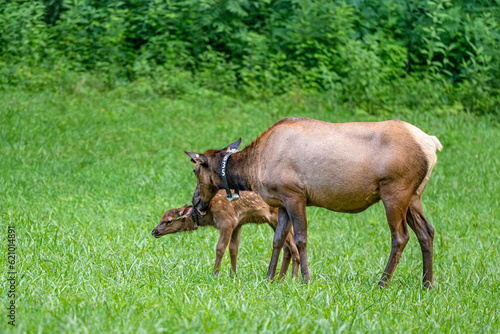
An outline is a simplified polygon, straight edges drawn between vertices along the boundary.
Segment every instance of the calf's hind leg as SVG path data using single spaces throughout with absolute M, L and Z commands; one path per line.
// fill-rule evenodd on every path
M 283 259 L 281 269 L 279 274 L 279 278 L 281 279 L 285 277 L 287 273 L 292 257 L 290 250 L 289 245 L 285 243 L 283 247 Z
M 300 268 L 300 256 L 297 248 L 293 239 L 293 235 L 291 232 L 287 235 L 284 247 L 285 253 L 286 253 L 287 249 L 289 253 L 288 257 L 288 262 L 286 263 L 287 267 L 286 266 L 287 270 L 290 262 L 290 256 L 292 260 L 292 275 L 293 279 L 298 277 L 298 272 Z M 286 275 L 286 271 L 282 274 L 280 271 L 280 277 L 282 277 Z M 285 265 L 285 256 L 283 262 L 282 271 L 282 273 Z
M 420 244 L 423 260 L 423 284 L 425 288 L 432 289 L 434 285 L 433 280 L 433 250 L 434 228 L 429 223 L 424 214 L 420 196 L 414 195 L 411 201 L 406 216 L 408 224 L 415 233 Z

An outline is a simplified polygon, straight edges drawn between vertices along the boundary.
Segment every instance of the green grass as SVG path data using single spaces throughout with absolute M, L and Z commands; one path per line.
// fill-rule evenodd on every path
M 405 112 L 375 116 L 343 109 L 323 98 L 293 95 L 268 101 L 245 102 L 218 96 L 195 96 L 181 100 L 132 96 L 118 90 L 108 93 L 0 92 L 0 190 L 1 256 L 0 332 L 144 333 L 163 332 L 401 332 L 499 332 L 500 249 L 499 204 L 500 131 L 497 120 L 466 115 L 450 110 L 430 112 Z M 422 260 L 419 245 L 413 232 L 389 289 L 381 292 L 375 284 L 385 266 L 390 250 L 390 235 L 381 203 L 358 215 L 341 214 L 308 207 L 309 231 L 308 253 L 313 282 L 307 286 L 291 279 L 273 283 L 264 279 L 271 253 L 273 232 L 266 226 L 247 225 L 243 229 L 237 277 L 230 277 L 229 255 L 225 256 L 220 277 L 211 276 L 218 232 L 211 228 L 155 239 L 150 234 L 165 210 L 188 203 L 196 183 L 191 164 L 182 150 L 199 151 L 222 147 L 242 136 L 244 146 L 275 121 L 286 116 L 305 116 L 333 122 L 403 119 L 438 137 L 444 146 L 424 195 L 424 209 L 436 232 L 434 253 L 436 289 L 429 291 L 421 289 Z M 6 318 L 7 225 L 15 225 L 17 234 L 17 321 L 15 329 L 8 325 Z

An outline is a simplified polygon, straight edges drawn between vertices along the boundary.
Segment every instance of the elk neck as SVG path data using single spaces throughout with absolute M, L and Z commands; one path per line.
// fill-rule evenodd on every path
M 253 159 L 254 155 L 253 149 L 250 147 L 248 147 L 243 150 L 239 152 L 232 154 L 229 158 L 227 162 L 226 175 L 228 183 L 230 189 L 236 189 L 243 190 L 252 191 L 254 187 L 255 173 L 255 169 L 254 164 L 255 160 Z

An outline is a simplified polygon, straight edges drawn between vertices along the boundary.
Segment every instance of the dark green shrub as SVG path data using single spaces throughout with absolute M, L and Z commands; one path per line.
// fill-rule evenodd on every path
M 434 108 L 439 105 L 461 103 L 465 111 L 477 113 L 494 113 L 498 111 L 500 84 L 500 7 L 499 1 L 403 0 L 319 0 L 314 2 L 303 0 L 217 0 L 136 0 L 122 1 L 100 0 L 0 0 L 0 85 L 21 85 L 33 89 L 48 87 L 81 87 L 80 78 L 93 76 L 101 90 L 132 82 L 139 92 L 180 96 L 201 89 L 228 94 L 243 92 L 247 97 L 260 98 L 300 90 L 324 92 L 337 101 L 372 112 L 379 110 L 391 110 L 398 103 L 413 108 Z M 67 80 L 76 80 L 76 84 L 68 84 Z

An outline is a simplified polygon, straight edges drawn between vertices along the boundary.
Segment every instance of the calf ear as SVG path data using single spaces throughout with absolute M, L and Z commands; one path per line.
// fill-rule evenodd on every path
M 228 150 L 226 151 L 233 150 L 237 150 L 239 147 L 241 143 L 242 139 L 240 137 L 239 139 L 222 150 Z
M 185 206 L 181 208 L 181 211 L 178 218 L 184 218 L 191 215 L 193 211 L 193 207 L 191 206 L 185 205 Z
M 195 164 L 199 163 L 202 164 L 207 164 L 208 160 L 207 156 L 203 154 L 200 154 L 192 152 L 188 152 L 184 151 L 185 155 L 186 154 L 191 158 L 191 162 L 192 162 Z

